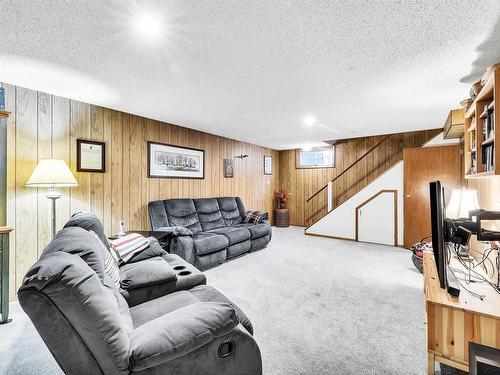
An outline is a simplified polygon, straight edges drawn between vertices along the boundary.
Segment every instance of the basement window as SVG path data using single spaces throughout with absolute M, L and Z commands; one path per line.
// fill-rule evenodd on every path
M 328 146 L 326 147 L 314 148 L 309 150 L 296 149 L 296 168 L 333 168 L 335 165 L 335 151 L 334 146 Z

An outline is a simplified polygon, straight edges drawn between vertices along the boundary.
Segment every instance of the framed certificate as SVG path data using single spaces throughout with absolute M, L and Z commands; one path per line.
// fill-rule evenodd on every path
M 77 172 L 90 172 L 105 173 L 105 143 L 91 140 L 77 139 Z

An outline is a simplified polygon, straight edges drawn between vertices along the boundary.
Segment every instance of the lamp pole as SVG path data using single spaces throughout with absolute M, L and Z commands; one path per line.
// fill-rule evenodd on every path
M 51 200 L 52 201 L 51 205 L 52 205 L 51 209 L 52 213 L 51 217 L 52 223 L 51 228 L 52 238 L 54 238 L 56 233 L 56 200 L 60 198 L 61 197 L 61 193 L 54 187 L 56 186 L 52 186 L 47 194 L 47 198 Z

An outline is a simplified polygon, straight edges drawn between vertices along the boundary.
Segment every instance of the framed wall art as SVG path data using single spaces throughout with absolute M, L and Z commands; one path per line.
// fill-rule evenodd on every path
M 267 175 L 272 175 L 272 156 L 264 156 L 264 174 Z
M 81 139 L 77 139 L 77 172 L 90 172 L 105 173 L 105 143 L 98 141 Z
M 175 178 L 198 179 L 204 179 L 204 150 L 159 143 L 148 141 L 148 177 L 153 178 Z
M 233 178 L 234 174 L 234 170 L 233 159 L 223 159 L 223 166 L 224 178 Z

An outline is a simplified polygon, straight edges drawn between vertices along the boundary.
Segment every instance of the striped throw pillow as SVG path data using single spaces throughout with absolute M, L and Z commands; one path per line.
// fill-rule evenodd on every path
M 131 233 L 117 239 L 110 241 L 112 247 L 116 252 L 121 260 L 124 262 L 126 262 L 136 254 L 146 248 L 150 245 L 150 240 L 139 234 Z
M 104 252 L 105 256 L 104 269 L 106 273 L 110 278 L 116 287 L 119 288 L 120 286 L 120 275 L 118 258 L 114 251 L 104 244 L 102 242 L 99 236 L 91 230 L 90 231 L 96 238 L 100 244 L 103 252 Z

